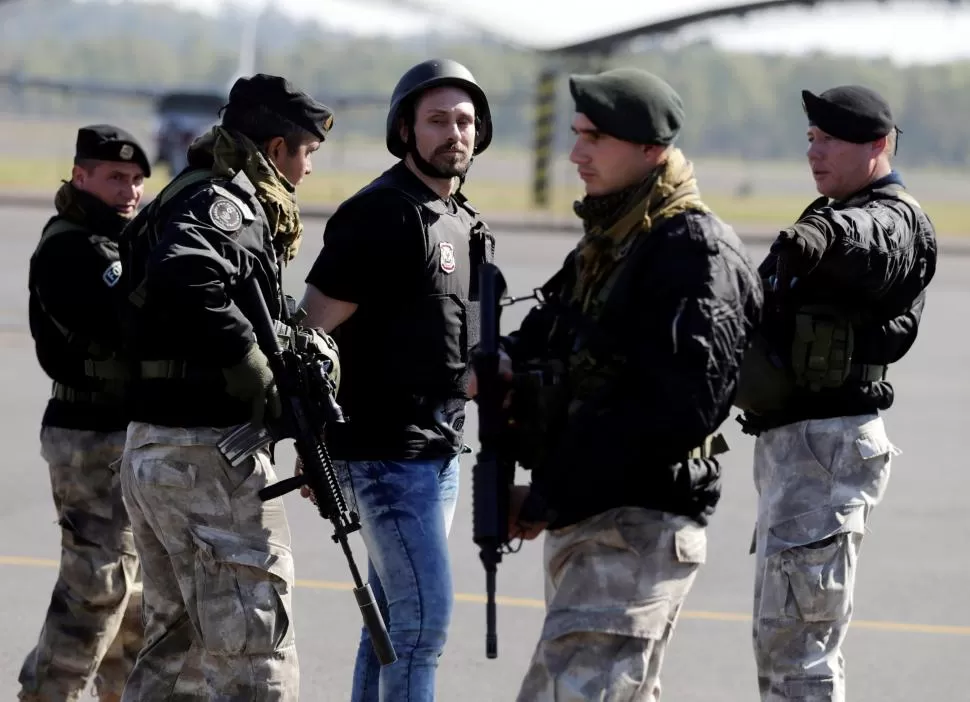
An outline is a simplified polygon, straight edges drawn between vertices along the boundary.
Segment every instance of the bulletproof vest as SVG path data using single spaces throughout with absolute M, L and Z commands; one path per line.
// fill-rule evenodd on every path
M 449 203 L 429 196 L 426 188 L 416 179 L 403 177 L 393 169 L 386 172 L 351 199 L 380 190 L 393 190 L 415 206 L 422 223 L 427 244 L 427 268 L 423 289 L 414 300 L 392 300 L 395 314 L 382 318 L 383 326 L 382 335 L 390 352 L 384 355 L 385 368 L 382 376 L 393 384 L 395 393 L 424 404 L 465 397 L 470 350 L 479 342 L 480 313 L 478 270 L 481 263 L 493 260 L 494 238 L 478 214 L 459 192 Z
M 81 225 L 59 217 L 53 217 L 47 224 L 32 255 L 28 284 L 29 294 L 29 325 L 39 359 L 53 379 L 52 395 L 57 399 L 70 403 L 120 404 L 127 377 L 126 366 L 115 350 L 106 348 L 94 340 L 75 330 L 70 329 L 47 310 L 36 292 L 34 275 L 35 261 L 45 245 L 55 238 L 63 235 L 84 236 L 92 247 L 114 248 L 114 241 Z M 113 267 L 108 270 L 113 275 L 121 276 L 121 270 Z M 92 311 L 93 315 L 107 312 Z
M 742 365 L 735 407 L 758 414 L 782 412 L 799 392 L 815 392 L 842 387 L 850 382 L 863 383 L 879 382 L 887 377 L 889 365 L 903 356 L 875 358 L 871 351 L 859 353 L 860 343 L 876 327 L 891 325 L 909 313 L 924 298 L 922 275 L 893 289 L 880 302 L 862 307 L 851 305 L 849 301 L 803 301 L 787 311 L 789 328 L 769 338 L 763 328 L 756 331 Z M 865 191 L 843 203 L 832 203 L 823 196 L 809 205 L 799 218 L 819 207 L 831 205 L 839 208 L 860 206 L 877 199 L 901 200 L 913 210 L 920 227 L 931 232 L 932 226 L 916 200 L 897 183 L 891 183 Z

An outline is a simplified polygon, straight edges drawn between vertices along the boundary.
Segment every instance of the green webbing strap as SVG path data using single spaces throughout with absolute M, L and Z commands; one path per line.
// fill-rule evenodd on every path
M 69 403 L 96 404 L 105 404 L 116 405 L 121 402 L 122 396 L 104 392 L 92 391 L 83 391 L 74 389 L 55 381 L 52 390 L 52 396 L 57 399 Z
M 183 361 L 171 360 L 140 361 L 140 377 L 146 379 L 181 379 L 187 377 L 188 373 L 188 369 L 187 364 Z
M 84 362 L 84 369 L 85 375 L 96 378 L 108 380 L 126 380 L 129 376 L 126 366 L 119 361 L 113 359 L 103 360 L 97 360 L 86 359 Z
M 163 206 L 188 186 L 201 182 L 213 176 L 214 172 L 208 169 L 196 169 L 175 180 L 167 186 L 149 206 L 156 209 Z M 144 278 L 129 295 L 129 301 L 136 307 L 140 308 L 144 305 L 146 297 L 146 282 Z M 137 233 L 136 237 L 142 236 L 144 232 L 144 227 Z

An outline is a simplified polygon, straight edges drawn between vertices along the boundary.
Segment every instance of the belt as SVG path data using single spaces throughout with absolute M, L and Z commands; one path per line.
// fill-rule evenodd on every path
M 139 368 L 140 377 L 144 379 L 180 379 L 188 377 L 190 368 L 186 362 L 177 360 L 154 360 L 150 361 L 140 361 Z
M 110 393 L 98 391 L 84 391 L 71 388 L 55 381 L 53 384 L 52 394 L 53 398 L 69 403 L 111 405 L 120 405 L 123 399 L 118 395 Z
M 886 378 L 888 371 L 888 365 L 864 364 L 851 364 L 847 380 L 869 383 L 882 381 Z

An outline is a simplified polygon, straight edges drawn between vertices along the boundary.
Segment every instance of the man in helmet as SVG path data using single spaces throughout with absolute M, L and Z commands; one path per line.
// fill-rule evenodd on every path
M 281 498 L 261 502 L 258 491 L 277 479 L 270 450 L 263 445 L 233 465 L 217 447 L 228 430 L 247 423 L 257 426 L 280 411 L 279 399 L 267 358 L 254 341 L 252 313 L 239 294 L 251 280 L 257 283 L 281 335 L 293 336 L 291 309 L 282 293 L 282 268 L 294 257 L 303 232 L 294 192 L 311 169 L 311 158 L 333 127 L 332 111 L 278 76 L 259 74 L 235 82 L 220 122 L 188 148 L 188 165 L 125 230 L 124 243 L 129 299 L 125 330 L 134 378 L 121 483 L 145 577 L 144 612 L 146 643 L 125 686 L 123 702 L 147 700 L 229 700 L 296 701 L 300 689 L 292 610 L 294 569 L 287 518 Z M 319 347 L 327 348 L 326 340 L 313 336 Z
M 459 190 L 473 158 L 489 145 L 492 130 L 487 97 L 466 67 L 451 60 L 430 60 L 412 67 L 400 80 L 392 95 L 386 130 L 387 148 L 401 160 L 340 206 L 326 225 L 323 248 L 308 276 L 303 306 L 308 312 L 307 324 L 333 333 L 341 349 L 342 379 L 338 400 L 349 419 L 345 425 L 332 428 L 330 447 L 344 478 L 349 501 L 356 500 L 369 557 L 369 581 L 384 612 L 398 660 L 381 670 L 366 634 L 361 638 L 353 685 L 353 702 L 406 699 L 415 702 L 434 699 L 436 665 L 445 643 L 453 603 L 447 539 L 457 499 L 459 458 L 462 447 L 469 349 L 477 342 L 477 267 L 492 256 L 493 238 Z

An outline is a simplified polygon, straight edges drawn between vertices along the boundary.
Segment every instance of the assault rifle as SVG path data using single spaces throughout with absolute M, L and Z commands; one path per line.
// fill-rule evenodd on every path
M 497 658 L 496 605 L 496 583 L 497 567 L 505 553 L 511 553 L 509 528 L 510 488 L 514 484 L 516 461 L 514 454 L 507 445 L 506 414 L 503 405 L 510 384 L 499 375 L 499 348 L 501 307 L 526 299 L 539 299 L 539 290 L 532 295 L 518 298 L 506 297 L 506 282 L 498 267 L 489 262 L 479 266 L 480 326 L 479 347 L 472 360 L 477 380 L 476 402 L 478 407 L 479 447 L 472 477 L 473 521 L 473 541 L 479 548 L 479 554 L 486 573 L 486 654 L 489 659 Z
M 282 405 L 281 421 L 267 429 L 254 430 L 251 425 L 245 425 L 225 436 L 219 446 L 229 462 L 235 465 L 245 459 L 256 447 L 284 438 L 292 438 L 303 465 L 302 475 L 282 480 L 259 491 L 260 500 L 268 501 L 306 485 L 312 490 L 320 516 L 331 522 L 334 529 L 332 539 L 341 546 L 349 564 L 354 584 L 354 593 L 376 654 L 382 665 L 393 663 L 397 658 L 370 586 L 362 580 L 347 538 L 352 533 L 360 529 L 359 516 L 347 508 L 323 435 L 327 424 L 344 422 L 342 412 L 333 395 L 329 372 L 330 360 L 321 354 L 281 348 L 275 327 L 257 282 L 251 278 L 244 291 L 240 306 L 253 325 L 258 344 L 268 358 Z

